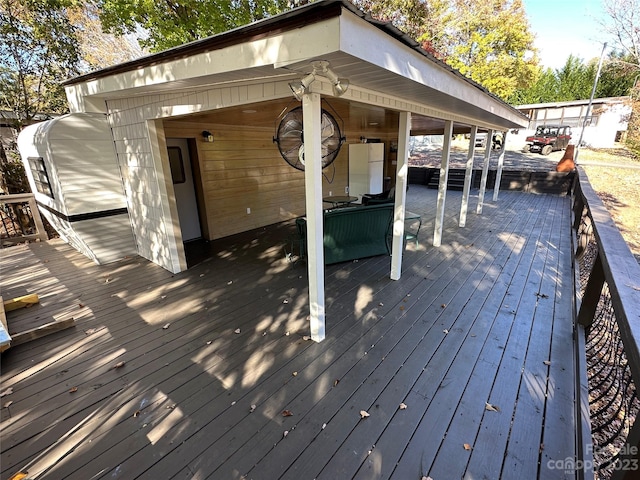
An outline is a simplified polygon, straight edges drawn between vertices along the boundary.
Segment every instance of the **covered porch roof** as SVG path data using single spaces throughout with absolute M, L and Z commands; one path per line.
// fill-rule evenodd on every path
M 183 91 L 189 94 L 218 85 L 233 85 L 251 90 L 253 85 L 275 81 L 289 82 L 311 71 L 310 62 L 321 60 L 328 61 L 336 73 L 350 81 L 350 87 L 344 98 L 354 102 L 406 110 L 412 112 L 412 134 L 431 134 L 444 132 L 444 120 L 454 120 L 459 131 L 469 131 L 463 125 L 504 130 L 526 126 L 527 117 L 421 48 L 418 44 L 390 24 L 378 22 L 345 0 L 322 0 L 274 17 L 165 51 L 68 80 L 65 84 L 72 111 L 105 111 L 105 100 L 144 95 Z M 332 90 L 324 78 L 311 85 L 311 90 L 326 95 Z M 291 93 L 285 89 L 273 96 L 291 98 Z

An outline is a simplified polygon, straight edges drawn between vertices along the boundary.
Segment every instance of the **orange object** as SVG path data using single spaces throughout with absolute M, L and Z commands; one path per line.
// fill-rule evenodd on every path
M 556 166 L 556 172 L 569 172 L 575 170 L 575 164 L 573 159 L 574 157 L 574 150 L 575 146 L 571 144 L 567 146 L 563 156 Z

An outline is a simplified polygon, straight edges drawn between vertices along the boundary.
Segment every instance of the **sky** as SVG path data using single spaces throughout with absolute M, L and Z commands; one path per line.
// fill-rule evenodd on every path
M 597 19 L 605 17 L 602 6 L 603 0 L 523 0 L 531 28 L 536 37 L 535 44 L 539 51 L 540 63 L 545 67 L 549 67 L 555 70 L 563 67 L 570 53 L 586 62 L 594 58 L 599 58 L 602 52 L 603 42 L 607 41 L 606 35 L 602 31 L 602 27 L 597 23 Z

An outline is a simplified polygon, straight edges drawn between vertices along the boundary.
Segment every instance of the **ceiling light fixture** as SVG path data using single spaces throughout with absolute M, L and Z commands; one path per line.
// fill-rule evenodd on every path
M 304 76 L 301 80 L 295 80 L 289 83 L 289 85 L 295 97 L 298 101 L 302 101 L 302 96 L 306 93 L 308 93 L 308 88 L 311 83 L 315 80 L 315 76 L 312 72 Z

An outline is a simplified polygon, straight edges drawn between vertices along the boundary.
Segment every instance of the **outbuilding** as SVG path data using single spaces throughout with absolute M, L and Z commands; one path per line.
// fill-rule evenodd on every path
M 27 166 L 31 157 L 42 158 L 54 191 L 51 199 L 46 192 L 35 193 L 42 207 L 74 218 L 69 198 L 78 202 L 78 212 L 114 212 L 127 218 L 128 230 L 102 237 L 103 248 L 121 257 L 133 251 L 175 273 L 187 268 L 184 243 L 197 238 L 210 240 L 305 215 L 307 220 L 311 334 L 316 341 L 324 339 L 324 268 L 322 242 L 322 197 L 346 194 L 349 188 L 349 144 L 384 143 L 382 174 L 396 187 L 391 279 L 401 275 L 406 165 L 410 135 L 444 134 L 441 182 L 433 244 L 440 245 L 449 157 L 449 142 L 454 133 L 475 133 L 478 128 L 492 132 L 524 128 L 529 118 L 431 55 L 392 25 L 374 20 L 345 0 L 322 0 L 231 31 L 69 80 L 65 84 L 71 114 L 51 126 L 36 126 L 21 133 L 21 153 Z M 64 156 L 55 153 L 53 133 L 37 136 L 60 127 L 77 147 L 92 145 L 92 138 L 82 122 L 98 125 L 105 143 L 100 152 L 70 149 Z M 88 187 L 81 196 L 69 197 L 60 164 L 76 165 L 77 183 Z M 100 194 L 102 184 L 108 184 L 113 195 Z M 466 215 L 467 190 L 461 215 Z

